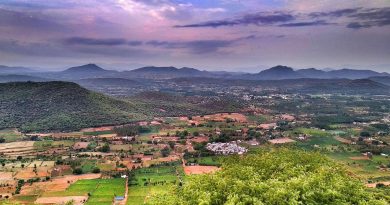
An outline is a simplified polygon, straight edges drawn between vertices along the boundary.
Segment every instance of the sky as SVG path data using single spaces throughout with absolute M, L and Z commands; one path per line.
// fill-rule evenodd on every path
M 148 65 L 160 66 L 193 67 L 203 70 L 218 70 L 256 72 L 275 65 L 286 65 L 295 68 L 339 68 L 370 69 L 390 72 L 390 0 L 203 0 L 0 0 L 0 65 L 21 66 L 55 70 L 88 63 L 95 63 L 105 68 L 127 70 Z

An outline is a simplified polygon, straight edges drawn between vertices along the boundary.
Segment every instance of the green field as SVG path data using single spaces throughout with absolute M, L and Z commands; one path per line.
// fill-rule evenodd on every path
M 207 157 L 203 157 L 193 158 L 187 159 L 187 163 L 193 163 L 205 166 L 220 166 L 221 164 L 219 160 L 220 157 L 216 156 L 211 156 Z
M 75 183 L 70 185 L 68 189 L 62 192 L 50 192 L 43 195 L 45 196 L 82 196 L 90 194 L 90 196 L 85 205 L 104 205 L 111 204 L 115 196 L 124 196 L 125 190 L 125 179 L 116 178 L 114 179 L 100 179 L 84 180 L 80 180 Z
M 172 186 L 179 183 L 179 179 L 178 178 L 183 176 L 183 171 L 181 165 L 175 166 L 160 166 L 140 169 L 135 171 L 135 176 L 131 183 L 130 183 L 128 200 L 126 205 L 140 205 L 147 201 L 147 197 L 150 196 L 161 193 L 165 193 L 169 191 Z
M 103 131 L 87 132 L 83 132 L 83 135 L 91 136 L 95 136 L 108 134 L 112 134 L 115 133 L 111 130 L 106 130 L 108 131 Z
M 23 136 L 21 133 L 20 133 L 15 129 L 2 129 L 4 130 L 0 130 L 0 138 L 4 138 L 6 142 L 13 142 L 18 140 L 24 137 Z

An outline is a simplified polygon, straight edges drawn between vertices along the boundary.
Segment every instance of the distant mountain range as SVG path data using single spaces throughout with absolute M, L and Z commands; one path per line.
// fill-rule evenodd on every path
M 355 79 L 359 79 L 372 77 L 377 76 L 390 76 L 390 74 L 386 73 L 380 73 L 375 71 L 369 70 L 358 70 L 348 69 L 332 70 L 326 71 L 313 68 L 295 70 L 290 67 L 278 65 L 269 69 L 260 72 L 256 74 L 249 74 L 245 75 L 251 79 L 260 80 L 270 80 L 293 79 L 303 78 L 326 79 L 334 79 L 338 78 Z
M 296 79 L 303 78 L 326 79 L 344 78 L 349 79 L 360 79 L 374 77 L 390 77 L 390 73 L 381 73 L 370 70 L 360 70 L 346 69 L 334 70 L 328 69 L 327 71 L 314 68 L 303 69 L 295 70 L 291 67 L 279 65 L 260 72 L 252 74 L 248 73 L 238 73 L 207 71 L 202 71 L 194 68 L 182 67 L 184 68 L 168 67 L 159 67 L 151 66 L 139 68 L 134 70 L 126 71 L 106 70 L 94 64 L 87 64 L 82 66 L 72 67 L 60 72 L 35 72 L 31 69 L 20 67 L 14 67 L 0 66 L 0 74 L 15 74 L 24 75 L 26 72 L 29 75 L 45 78 L 54 79 L 65 80 L 69 79 L 74 80 L 88 78 L 119 78 L 132 79 L 136 78 L 153 79 L 168 79 L 186 77 L 200 77 L 215 78 L 238 79 L 261 80 L 273 80 Z
M 28 68 L 22 67 L 12 67 L 1 65 L 0 66 L 0 75 L 5 74 L 18 74 L 29 73 L 36 72 L 36 70 Z

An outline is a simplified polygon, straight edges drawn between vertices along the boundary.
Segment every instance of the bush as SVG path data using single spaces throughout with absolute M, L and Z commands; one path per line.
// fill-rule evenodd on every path
M 173 193 L 157 195 L 151 198 L 150 204 L 167 205 L 173 205 L 186 204 L 190 205 L 203 204 L 223 205 L 224 204 L 262 204 L 277 205 L 300 204 L 388 204 L 383 200 L 377 200 L 373 194 L 367 191 L 362 183 L 348 174 L 344 167 L 325 157 L 319 153 L 310 153 L 296 150 L 280 149 L 243 156 L 233 156 L 229 157 L 223 161 L 221 170 L 213 174 L 203 175 L 194 175 L 187 178 L 185 183 Z
M 100 169 L 97 167 L 95 167 L 92 171 L 92 173 L 100 173 Z
M 76 168 L 73 170 L 73 174 L 78 175 L 83 174 L 83 170 L 80 168 Z

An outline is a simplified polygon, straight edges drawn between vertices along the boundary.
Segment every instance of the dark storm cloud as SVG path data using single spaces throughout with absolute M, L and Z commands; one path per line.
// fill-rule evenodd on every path
M 271 25 L 271 24 L 287 22 L 295 20 L 294 16 L 288 13 L 276 12 L 270 13 L 258 12 L 260 13 L 252 14 L 248 14 L 238 18 L 230 20 L 223 20 L 209 21 L 201 23 L 182 25 L 178 25 L 174 27 L 179 28 L 200 27 L 214 27 L 214 28 L 222 26 L 226 26 L 247 25 Z
M 71 38 L 65 39 L 64 43 L 66 44 L 73 45 L 99 45 L 110 46 L 123 45 L 127 43 L 128 42 L 124 39 L 117 38 L 107 39 L 99 39 L 91 38 L 77 37 L 73 37 Z
M 348 28 L 356 29 L 363 28 L 368 28 L 376 26 L 385 26 L 390 25 L 390 7 L 383 8 L 349 8 L 323 12 L 316 12 L 295 14 L 292 12 L 279 12 L 267 13 L 261 12 L 253 14 L 248 14 L 238 18 L 232 19 L 215 20 L 193 24 L 179 25 L 173 26 L 177 28 L 187 28 L 210 27 L 215 28 L 225 26 L 252 25 L 265 26 L 294 27 L 315 26 L 332 25 L 336 25 L 339 23 L 331 23 L 330 20 L 336 20 L 339 18 L 343 18 L 348 22 L 343 24 Z
M 340 17 L 349 15 L 357 12 L 362 8 L 346 8 L 348 9 L 343 9 L 337 10 L 326 12 L 313 12 L 307 15 L 314 18 L 323 17 Z
M 38 31 L 38 30 L 53 31 L 61 31 L 65 29 L 65 26 L 50 20 L 48 19 L 51 19 L 39 12 L 25 12 L 9 10 L 0 8 L 0 27 L 14 28 L 19 29 L 33 30 Z
M 141 41 L 127 41 L 126 39 L 120 38 L 105 38 L 99 39 L 95 38 L 79 37 L 72 37 L 70 38 L 64 39 L 63 43 L 67 45 L 78 45 L 97 46 L 117 46 L 122 45 L 137 46 L 142 45 L 143 42 Z
M 314 26 L 319 26 L 330 25 L 334 25 L 334 23 L 329 23 L 323 20 L 318 20 L 320 21 L 303 22 L 290 23 L 278 25 L 281 27 L 297 27 Z
M 349 16 L 350 17 L 355 19 L 355 21 L 348 24 L 346 28 L 358 29 L 363 28 L 367 28 L 379 26 L 385 26 L 390 25 L 390 7 L 385 7 L 387 8 L 375 8 L 362 10 L 361 12 L 356 13 Z
M 195 41 L 182 42 L 162 41 L 149 41 L 145 44 L 150 45 L 155 47 L 159 47 L 167 49 L 179 49 L 181 48 L 188 49 L 193 53 L 198 54 L 215 52 L 219 50 L 221 48 L 227 47 L 231 45 L 238 40 L 197 40 Z

